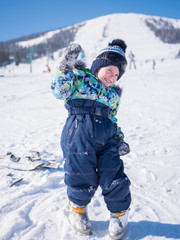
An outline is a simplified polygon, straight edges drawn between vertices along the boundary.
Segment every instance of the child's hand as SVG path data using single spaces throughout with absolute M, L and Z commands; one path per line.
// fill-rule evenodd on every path
M 70 45 L 69 45 L 65 51 L 65 55 L 63 60 L 60 64 L 60 70 L 65 71 L 72 71 L 77 58 L 79 54 L 82 50 L 81 46 L 78 44 L 74 43 Z
M 66 48 L 65 53 L 65 57 L 66 59 L 71 58 L 75 58 L 76 60 L 79 54 L 82 50 L 81 46 L 79 44 L 75 43 L 74 43 L 72 44 L 71 44 Z
M 130 153 L 130 148 L 128 144 L 122 140 L 120 140 L 119 143 L 118 151 L 120 156 L 126 155 L 126 154 Z

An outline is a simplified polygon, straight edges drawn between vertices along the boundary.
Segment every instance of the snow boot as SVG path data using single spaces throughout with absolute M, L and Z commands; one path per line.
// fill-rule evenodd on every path
M 91 225 L 88 217 L 87 210 L 87 206 L 79 206 L 69 201 L 70 209 L 71 207 L 71 212 L 69 216 L 69 220 L 71 225 L 73 226 L 75 230 L 83 234 L 90 235 L 91 233 Z
M 114 240 L 118 240 L 122 239 L 122 237 L 126 234 L 126 230 L 128 222 L 128 218 L 129 210 L 126 210 L 119 213 L 111 213 L 110 218 L 109 230 L 109 234 L 110 238 Z

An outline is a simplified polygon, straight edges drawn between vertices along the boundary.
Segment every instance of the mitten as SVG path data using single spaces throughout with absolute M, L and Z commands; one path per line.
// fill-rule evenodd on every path
M 79 54 L 82 50 L 81 46 L 78 44 L 74 43 L 70 45 L 66 48 L 65 53 L 65 54 L 64 58 L 60 64 L 59 70 L 60 69 L 62 71 L 72 71 L 74 67 L 74 65 Z
M 126 154 L 130 153 L 130 148 L 128 144 L 122 140 L 120 140 L 118 146 L 119 144 L 118 151 L 120 156 L 126 155 Z

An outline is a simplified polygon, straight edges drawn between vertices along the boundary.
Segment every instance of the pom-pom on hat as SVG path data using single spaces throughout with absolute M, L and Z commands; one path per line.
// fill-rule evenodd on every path
M 109 46 L 101 50 L 98 54 L 96 58 L 93 62 L 91 68 L 92 73 L 95 75 L 96 75 L 98 69 L 102 67 L 105 67 L 111 65 L 117 66 L 119 70 L 119 75 L 118 80 L 123 75 L 126 69 L 127 63 L 126 57 L 125 56 L 125 52 L 127 47 L 124 41 L 119 39 L 116 39 L 107 45 Z

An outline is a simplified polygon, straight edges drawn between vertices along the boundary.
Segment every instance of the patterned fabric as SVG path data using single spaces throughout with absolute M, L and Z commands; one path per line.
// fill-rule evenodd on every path
M 98 81 L 98 79 L 93 75 L 89 69 L 82 68 L 82 70 L 74 69 L 74 71 L 65 73 L 57 69 L 55 73 L 54 79 L 52 81 L 51 88 L 54 96 L 59 99 L 66 101 L 76 99 L 87 99 L 96 101 L 102 103 L 106 105 L 110 108 L 110 112 L 108 117 L 115 123 L 117 131 L 117 139 L 121 139 L 124 138 L 124 134 L 122 133 L 121 128 L 117 126 L 117 121 L 116 116 L 118 109 L 119 105 L 120 97 L 114 87 L 107 87 Z

